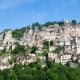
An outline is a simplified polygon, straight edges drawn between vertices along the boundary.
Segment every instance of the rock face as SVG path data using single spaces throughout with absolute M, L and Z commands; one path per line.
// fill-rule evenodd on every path
M 35 28 L 35 30 L 30 29 L 28 32 L 25 32 L 23 38 L 20 40 L 22 40 L 22 44 L 24 45 L 28 45 L 30 46 L 35 45 L 39 48 L 38 49 L 37 53 L 42 53 L 43 49 L 42 51 L 43 43 L 45 40 L 46 40 L 50 42 L 51 40 L 53 43 L 53 44 L 52 48 L 54 49 L 58 46 L 62 47 L 64 48 L 64 52 L 61 54 L 59 55 L 61 56 L 57 55 L 57 57 L 54 57 L 53 53 L 51 56 L 51 54 L 49 55 L 51 59 L 56 61 L 54 62 L 62 62 L 60 63 L 65 64 L 70 61 L 71 61 L 71 59 L 72 55 L 76 54 L 74 55 L 79 55 L 80 53 L 80 25 L 75 25 L 74 27 L 69 23 L 67 23 L 63 26 L 56 25 L 58 26 L 50 25 L 50 26 L 46 28 L 46 27 L 44 28 L 43 26 L 42 31 L 39 31 L 38 27 Z
M 49 41 L 53 41 L 55 46 L 65 46 L 65 48 L 70 48 L 77 47 L 77 53 L 80 53 L 78 52 L 80 48 L 79 49 L 80 45 L 79 47 L 80 41 L 79 43 L 80 33 L 80 25 L 75 25 L 75 27 L 74 27 L 69 23 L 65 23 L 65 25 L 63 26 L 56 25 L 55 27 L 55 25 L 51 25 L 47 27 L 43 27 L 41 31 L 38 30 L 40 29 L 36 26 L 34 30 L 31 28 L 31 29 L 27 31 L 27 29 L 20 41 L 18 41 L 12 37 L 11 30 L 9 30 L 6 32 L 0 33 L 0 46 L 3 46 L 4 44 L 4 46 L 12 44 L 16 42 L 18 42 L 22 45 L 26 45 L 24 46 L 28 45 L 31 46 L 35 45 L 38 46 L 42 46 L 44 41 L 45 40 Z
M 54 27 L 54 25 L 51 26 L 42 30 L 42 31 L 37 30 L 39 29 L 35 29 L 34 32 L 31 28 L 28 32 L 25 32 L 23 38 L 21 39 L 23 44 L 25 45 L 30 44 L 36 44 L 36 41 L 43 40 L 41 41 L 46 40 L 50 41 L 53 40 L 55 42 L 59 41 L 60 42 L 64 42 L 62 43 L 66 42 L 66 44 L 71 44 L 67 42 L 71 42 L 71 39 L 72 41 L 75 37 L 75 40 L 77 36 L 79 39 L 80 35 L 80 27 L 78 26 L 72 27 L 71 25 L 67 24 L 66 25 L 62 27 L 60 26 Z
M 10 44 L 11 41 L 12 43 L 12 38 L 11 31 L 6 32 L 4 34 L 4 38 L 3 43 L 4 45 L 9 44 Z
M 12 46 L 14 50 L 15 44 L 16 43 L 18 43 L 22 45 L 27 46 L 27 45 L 32 47 L 34 45 L 39 49 L 35 52 L 37 53 L 41 53 L 43 52 L 43 48 L 44 44 L 43 46 L 44 41 L 48 41 L 49 43 L 49 52 L 48 54 L 49 58 L 53 58 L 50 60 L 54 60 L 56 62 L 62 62 L 60 63 L 65 64 L 69 61 L 71 61 L 72 55 L 80 55 L 80 24 L 74 25 L 74 26 L 70 23 L 68 21 L 64 20 L 64 22 L 65 24 L 60 26 L 60 25 L 57 24 L 51 25 L 47 27 L 40 27 L 42 28 L 40 31 L 38 26 L 35 26 L 34 30 L 33 28 L 32 30 L 32 27 L 28 30 L 25 31 L 22 38 L 20 40 L 16 40 L 16 39 L 12 37 L 12 30 L 8 30 L 1 33 L 0 34 L 0 50 L 3 50 L 6 46 L 7 50 L 11 47 L 9 46 Z M 53 52 L 51 52 L 57 48 L 58 47 L 62 47 L 63 49 L 62 53 L 61 51 L 60 54 L 53 54 Z M 80 58 L 77 58 L 78 63 L 80 63 Z
M 2 33 L 4 32 L 0 33 L 0 50 L 3 50 L 4 48 L 3 41 L 4 37 L 4 33 Z
M 25 45 L 29 45 L 27 44 L 31 43 L 33 35 L 33 30 L 31 28 L 27 33 L 27 30 L 24 34 L 22 39 L 21 40 L 21 44 Z
M 16 42 L 14 38 L 12 37 L 12 33 L 11 32 L 13 31 L 9 30 L 7 31 L 3 31 L 5 32 L 0 33 L 0 50 L 4 49 L 6 47 L 8 50 L 10 46 L 15 42 Z

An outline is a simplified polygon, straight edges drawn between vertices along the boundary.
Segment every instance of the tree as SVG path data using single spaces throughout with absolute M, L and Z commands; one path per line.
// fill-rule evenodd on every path
M 46 39 L 43 43 L 43 47 L 44 51 L 43 54 L 45 56 L 46 60 L 46 65 L 49 66 L 48 62 L 49 63 L 48 57 L 49 49 L 49 44 L 50 46 L 49 41 L 46 41 Z
M 48 27 L 49 25 L 53 25 L 58 22 L 53 22 L 49 21 L 47 22 L 43 25 Z
M 80 80 L 80 65 L 77 66 L 79 67 L 73 68 L 69 68 L 69 67 L 65 65 L 62 65 L 59 63 L 60 64 L 51 62 L 51 67 L 46 67 L 48 66 L 42 67 L 40 66 L 42 65 L 34 63 L 29 65 L 15 64 L 13 68 L 11 69 L 13 70 L 8 69 L 10 70 L 6 70 L 0 71 L 0 80 Z
M 41 24 L 37 22 L 36 22 L 32 24 L 32 27 L 39 26 L 41 26 Z
M 50 41 L 50 46 L 53 46 L 53 41 Z
M 14 49 L 13 51 L 12 49 L 12 54 L 23 54 L 23 56 L 26 52 L 25 46 L 18 44 L 17 44 L 15 48 Z
M 59 54 L 62 49 L 63 51 L 63 47 L 58 47 L 52 52 L 58 54 Z
M 19 80 L 17 74 L 13 71 L 12 71 L 10 76 L 10 80 Z
M 35 53 L 36 55 L 36 51 L 38 48 L 37 47 L 33 45 L 31 51 L 31 53 Z
M 45 40 L 43 43 L 43 49 L 45 49 L 49 50 L 49 41 Z
M 30 28 L 28 27 L 22 27 L 24 28 L 14 30 L 13 32 L 12 30 L 12 37 L 16 38 L 17 39 L 21 39 L 21 37 L 23 37 L 24 32 Z
M 0 73 L 4 76 L 4 80 L 10 80 L 10 70 L 5 69 L 6 70 L 4 70 Z
M 0 80 L 4 80 L 4 76 L 2 75 L 0 75 Z
M 2 51 L 2 52 L 5 56 L 6 52 L 6 46 Z
M 64 22 L 62 21 L 58 21 L 60 22 L 56 22 L 61 26 L 65 25 L 64 24 Z
M 0 50 L 0 56 L 4 54 L 4 51 L 2 50 Z
M 77 21 L 76 20 L 72 20 L 72 25 L 76 25 L 77 23 Z
M 41 29 L 41 24 L 37 22 L 36 22 L 32 24 L 32 29 L 35 30 L 36 25 L 40 31 L 42 28 Z
M 37 62 L 32 62 L 34 63 L 30 63 L 28 66 L 32 68 L 35 68 L 37 66 Z
M 31 51 L 32 47 L 27 45 L 26 48 L 26 52 L 28 55 Z
M 79 80 L 80 78 L 80 66 L 79 66 L 76 68 L 69 69 L 68 75 L 69 79 L 70 80 Z
M 27 74 L 23 73 L 25 74 L 21 74 L 19 78 L 19 80 L 33 80 L 33 76 L 31 74 Z

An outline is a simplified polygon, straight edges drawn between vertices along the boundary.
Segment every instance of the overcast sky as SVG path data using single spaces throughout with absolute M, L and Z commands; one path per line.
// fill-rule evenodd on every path
M 27 25 L 32 24 L 34 22 L 38 22 L 43 23 L 47 21 L 59 21 L 64 19 L 65 18 L 70 19 L 68 20 L 77 19 L 75 20 L 80 21 L 80 0 L 0 0 L 0 30 L 2 30 L 8 28 L 13 28 L 11 29 L 23 27 Z

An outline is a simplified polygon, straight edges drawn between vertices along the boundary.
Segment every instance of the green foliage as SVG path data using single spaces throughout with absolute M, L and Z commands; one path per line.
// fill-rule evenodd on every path
M 31 64 L 30 62 L 29 67 L 33 68 L 37 66 L 37 63 L 35 62 L 32 63 Z
M 50 43 L 49 45 L 50 42 L 46 40 L 45 40 L 43 44 L 44 45 L 43 48 L 44 51 L 43 54 L 45 56 L 46 60 L 45 61 L 47 66 L 49 66 L 48 63 L 49 59 L 48 58 L 49 47 Z
M 12 70 L 10 77 L 11 80 L 19 80 L 17 74 L 13 71 Z
M 27 30 L 31 29 L 28 27 L 22 27 L 24 28 L 14 30 L 13 32 L 12 30 L 12 37 L 16 38 L 17 39 L 21 39 L 19 38 L 23 37 L 23 35 L 27 28 Z
M 6 46 L 2 51 L 3 54 L 6 54 Z
M 46 50 L 44 50 L 42 54 L 44 55 L 42 56 L 46 56 L 47 53 L 48 55 L 48 51 Z
M 53 25 L 58 22 L 53 22 L 49 21 L 47 22 L 43 25 L 48 27 L 49 25 Z
M 36 22 L 32 24 L 32 27 L 38 26 L 39 27 L 42 25 L 37 22 Z
M 4 76 L 2 75 L 0 75 L 0 80 L 4 80 Z
M 76 25 L 77 21 L 76 20 L 72 20 L 72 25 Z
M 76 67 L 78 68 L 73 69 L 69 69 L 69 71 L 68 75 L 70 80 L 80 80 L 80 66 Z
M 9 80 L 10 76 L 10 70 L 4 70 L 1 72 L 0 73 L 1 76 L 2 74 L 4 79 L 2 80 Z
M 12 54 L 25 54 L 26 52 L 25 46 L 18 44 L 16 44 L 16 48 L 15 46 L 14 50 L 12 50 Z
M 33 45 L 31 51 L 31 53 L 35 53 L 36 54 L 37 47 Z
M 6 49 L 6 48 L 5 46 L 3 50 L 0 50 L 0 56 L 4 55 L 8 53 L 9 53 Z
M 62 21 L 58 21 L 60 22 L 56 22 L 61 26 L 65 25 L 64 24 L 64 22 Z
M 48 46 L 49 46 L 49 41 L 45 40 L 43 44 L 43 45 Z
M 59 47 L 57 48 L 52 52 L 58 54 L 59 54 L 62 49 L 63 51 L 63 47 Z
M 50 25 L 59 24 L 61 26 L 65 25 L 64 24 L 64 22 L 62 21 L 57 22 L 55 21 L 53 22 L 49 21 L 51 22 L 47 22 L 42 26 L 47 26 L 48 27 Z
M 27 54 L 31 53 L 31 49 L 33 48 L 27 45 L 26 48 L 26 52 Z
M 36 22 L 32 24 L 32 29 L 35 30 L 36 25 L 41 32 L 42 26 L 40 23 Z
M 51 63 L 50 67 L 44 66 L 46 67 L 41 67 L 41 65 L 39 64 L 33 63 L 28 65 L 24 65 L 18 64 L 20 65 L 15 64 L 13 68 L 10 70 L 6 70 L 0 71 L 0 80 L 80 80 L 80 66 L 79 66 L 76 68 L 72 68 L 72 69 L 65 65 L 58 64 L 51 62 Z M 32 66 L 33 65 L 35 66 Z
M 0 56 L 4 54 L 3 50 L 0 50 Z
M 49 41 L 45 40 L 43 43 L 43 49 L 47 49 L 48 51 L 49 47 Z
M 50 41 L 50 46 L 53 46 L 53 41 Z

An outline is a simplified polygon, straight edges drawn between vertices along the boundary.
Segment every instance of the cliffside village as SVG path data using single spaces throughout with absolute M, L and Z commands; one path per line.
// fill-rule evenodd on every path
M 24 57 L 19 56 L 21 57 L 17 57 L 17 63 L 21 62 L 23 64 L 28 63 L 35 62 L 37 59 L 36 55 L 40 55 L 38 56 L 41 61 L 41 62 L 45 61 L 45 57 L 41 55 L 43 52 L 43 45 L 44 47 L 43 43 L 45 40 L 49 41 L 50 47 L 49 45 L 49 49 L 48 56 L 49 60 L 56 62 L 54 63 L 59 63 L 63 64 L 63 65 L 68 63 L 69 61 L 69 65 L 72 67 L 76 67 L 80 62 L 80 26 L 79 24 L 73 25 L 69 22 L 67 21 L 69 20 L 64 20 L 64 24 L 65 25 L 61 26 L 58 24 L 51 25 L 48 27 L 43 27 L 41 31 L 39 30 L 37 26 L 36 27 L 34 31 L 32 28 L 31 28 L 23 34 L 23 37 L 19 40 L 16 39 L 12 37 L 12 30 L 5 31 L 0 33 L 0 50 L 3 50 L 6 46 L 7 51 L 12 44 L 12 49 L 14 49 L 15 45 L 16 41 L 17 42 L 21 45 L 28 46 L 26 45 L 31 46 L 35 45 L 38 48 L 36 52 L 38 54 L 30 53 L 26 56 Z M 7 56 L 1 56 L 0 59 L 0 69 L 2 70 L 8 68 L 9 68 L 14 65 L 10 65 L 9 62 L 10 58 L 11 60 L 11 56 L 9 55 L 5 55 Z M 61 47 L 64 49 L 59 52 L 61 53 L 57 53 L 59 54 L 53 52 L 57 47 Z M 52 41 L 52 45 L 51 43 Z

